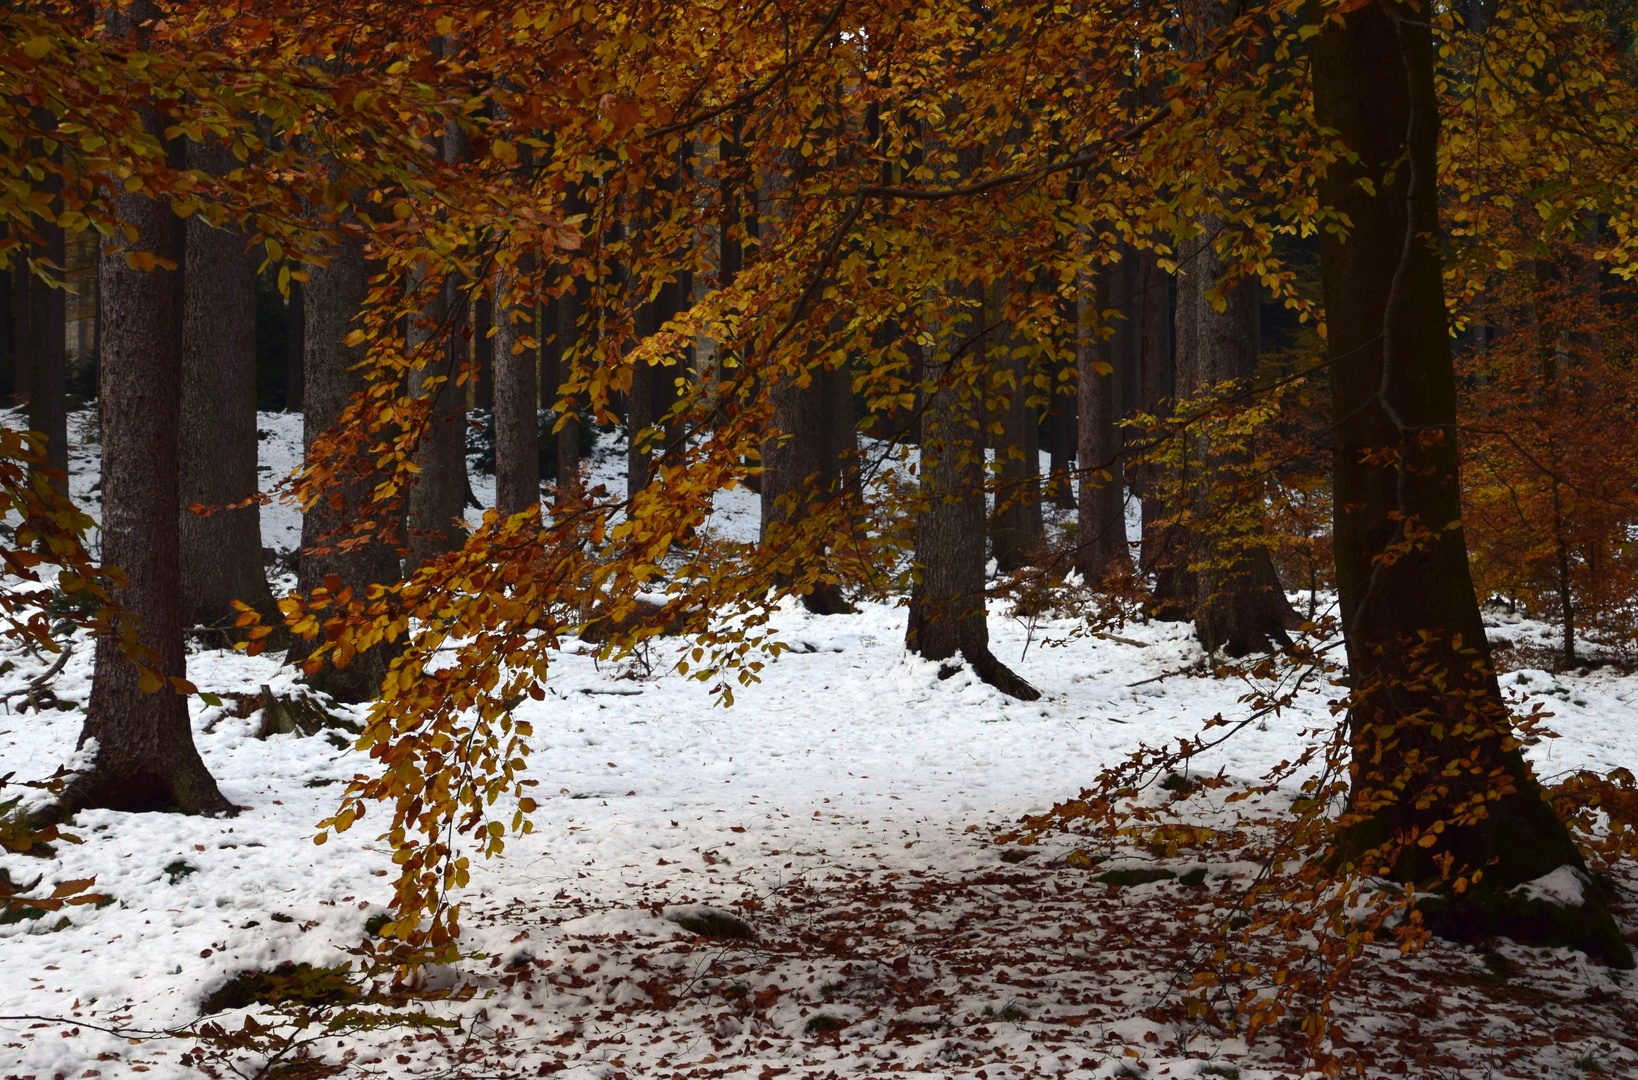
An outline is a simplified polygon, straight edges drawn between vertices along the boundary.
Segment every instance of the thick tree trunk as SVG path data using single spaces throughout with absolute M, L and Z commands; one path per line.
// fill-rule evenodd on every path
M 237 614 L 231 603 L 237 599 L 256 609 L 271 626 L 280 622 L 263 567 L 259 503 L 228 509 L 258 492 L 257 453 L 255 305 L 255 256 L 247 251 L 243 232 L 213 228 L 198 214 L 186 222 L 187 268 L 184 316 L 181 421 L 180 544 L 183 625 L 231 626 Z M 190 167 L 223 174 L 238 165 L 221 147 L 189 146 Z M 190 510 L 194 504 L 214 509 L 207 517 Z
M 1190 558 L 1194 592 L 1192 608 L 1198 638 L 1208 653 L 1221 649 L 1235 657 L 1290 643 L 1286 631 L 1300 625 L 1300 617 L 1289 605 L 1265 546 L 1260 516 L 1244 508 L 1257 505 L 1258 491 L 1246 491 L 1240 472 L 1249 456 L 1244 449 L 1224 447 L 1207 423 L 1188 433 L 1183 498 L 1191 519 L 1177 545 Z M 1205 233 L 1180 245 L 1186 257 L 1178 282 L 1176 390 L 1182 399 L 1227 386 L 1249 386 L 1260 354 L 1259 307 L 1255 281 L 1243 280 L 1224 293 L 1220 312 L 1208 294 L 1221 283 L 1225 268 L 1209 242 L 1219 223 L 1211 219 L 1200 223 Z
M 526 332 L 538 337 L 540 330 L 521 320 L 525 309 L 516 305 L 500 308 L 494 341 L 494 414 L 496 458 L 496 506 L 504 517 L 540 507 L 540 439 L 536 405 L 538 396 L 534 350 L 525 348 L 520 339 Z
M 363 347 L 348 347 L 344 342 L 366 300 L 370 271 L 360 239 L 347 237 L 331 252 L 328 266 L 308 266 L 310 279 L 304 292 L 305 330 L 304 444 L 309 451 L 317 439 L 336 424 L 355 393 L 365 390 L 365 374 L 352 368 L 362 359 Z M 332 574 L 361 597 L 371 584 L 390 584 L 400 579 L 399 523 L 377 522 L 379 541 L 351 550 L 339 550 L 335 545 L 351 536 L 375 483 L 368 474 L 344 481 L 334 492 L 335 501 L 323 497 L 304 512 L 298 588 L 308 595 Z M 393 654 L 387 647 L 378 647 L 355 657 L 345 669 L 326 668 L 308 679 L 311 684 L 342 701 L 359 702 L 375 697 Z M 306 658 L 316 643 L 297 638 L 288 654 L 290 663 Z
M 1125 489 L 1119 421 L 1121 392 L 1118 380 L 1120 358 L 1115 340 L 1104 333 L 1104 312 L 1112 307 L 1114 299 L 1112 286 L 1121 270 L 1115 263 L 1083 282 L 1077 302 L 1078 442 L 1078 523 L 1074 565 L 1089 586 L 1096 587 L 1111 576 L 1129 571 L 1130 558 L 1125 525 Z
M 979 677 L 1011 697 L 1035 701 L 1040 693 L 999 661 L 989 650 L 985 594 L 985 525 L 983 404 L 984 343 L 982 285 L 953 283 L 952 294 L 968 303 L 950 311 L 937 329 L 938 349 L 926 362 L 929 390 L 923 421 L 919 482 L 920 506 L 916 521 L 914 559 L 918 576 L 912 591 L 906 635 L 906 648 L 930 660 L 945 660 L 961 654 Z M 975 150 L 957 153 L 962 175 L 973 175 L 978 161 Z
M 165 202 L 127 193 L 116 198 L 116 214 L 138 232 L 134 248 L 177 263 L 178 269 L 132 270 L 119 250 L 101 256 L 100 279 L 106 324 L 101 341 L 100 393 L 102 428 L 103 558 L 125 574 L 127 586 L 112 593 L 140 622 L 139 641 L 152 652 L 156 672 L 163 678 L 186 678 L 180 606 L 178 475 L 184 245 L 182 225 Z M 56 811 L 63 816 L 87 808 L 231 815 L 236 808 L 222 795 L 193 744 L 186 697 L 167 682 L 148 694 L 115 637 L 97 638 L 93 684 L 79 745 L 96 744 L 94 760 L 64 791 Z M 152 3 L 141 2 L 108 16 L 107 33 L 118 38 L 134 34 L 141 21 L 157 17 Z M 159 138 L 159 124 L 150 116 L 148 122 Z
M 627 498 L 632 500 L 649 483 L 653 449 L 653 433 L 649 430 L 655 423 L 655 385 L 659 375 L 655 367 L 645 362 L 638 362 L 633 365 L 627 403 L 626 422 L 628 437 L 627 455 L 628 459 Z M 653 335 L 657 326 L 655 305 L 652 301 L 641 304 L 634 318 L 634 332 L 639 342 Z
M 1501 933 L 1524 941 L 1569 943 L 1622 967 L 1633 961 L 1594 884 L 1585 880 L 1587 902 L 1555 919 L 1507 890 L 1566 866 L 1584 875 L 1583 859 L 1508 735 L 1509 717 L 1500 696 L 1469 571 L 1461 515 L 1454 383 L 1442 287 L 1436 183 L 1438 121 L 1432 38 L 1421 9 L 1390 3 L 1365 5 L 1324 26 L 1313 47 L 1314 96 L 1318 120 L 1339 133 L 1361 160 L 1332 165 L 1319 192 L 1326 205 L 1345 214 L 1353 226 L 1345 241 L 1322 234 L 1322 262 L 1335 426 L 1334 539 L 1340 610 L 1350 668 L 1350 729 L 1354 743 L 1350 816 L 1340 856 L 1352 862 L 1384 844 L 1364 869 L 1425 885 L 1443 879 L 1440 856 L 1454 857 L 1453 873 L 1483 878 L 1431 907 L 1429 921 L 1441 934 L 1470 939 Z M 1416 843 L 1437 821 L 1445 825 L 1431 848 Z M 1355 181 L 1372 180 L 1375 196 Z

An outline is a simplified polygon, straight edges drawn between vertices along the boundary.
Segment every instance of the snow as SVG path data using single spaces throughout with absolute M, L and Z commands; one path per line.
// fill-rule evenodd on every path
M 1568 908 L 1579 907 L 1584 901 L 1588 880 L 1584 872 L 1577 868 L 1569 866 L 1560 866 L 1547 874 L 1517 886 L 1511 892 L 1522 895 L 1526 900 L 1538 900 Z
M 1075 838 L 1047 838 L 1024 863 L 1001 863 L 992 831 L 1066 799 L 1136 749 L 1196 735 L 1204 718 L 1236 715 L 1244 683 L 1173 674 L 1202 658 L 1188 626 L 1128 624 L 1120 638 L 1068 637 L 1069 622 L 1030 625 L 991 609 L 992 648 L 1044 694 L 1032 704 L 1006 698 L 964 670 L 950 678 L 903 649 L 904 610 L 867 603 L 854 615 L 817 617 L 789 607 L 772 624 L 792 646 L 725 710 L 662 661 L 682 643 L 661 638 L 652 674 L 567 648 L 554 667 L 545 700 L 518 710 L 535 728 L 530 774 L 541 782 L 534 834 L 509 840 L 507 857 L 473 866 L 462 946 L 475 954 L 438 975 L 479 992 L 432 1008 L 461 1022 L 461 1037 L 362 1032 L 326 1041 L 322 1052 L 361 1075 L 563 1075 L 568 1080 L 654 1075 L 845 1076 L 920 1069 L 938 1075 L 1112 1077 L 1129 1066 L 1152 1076 L 1303 1076 L 1270 1042 L 1203 1025 L 1186 1029 L 1155 1012 L 1185 968 L 1192 927 L 1258 866 L 1205 857 L 1164 863 L 1179 874 L 1204 866 L 1204 887 L 1161 881 L 1120 889 L 1093 883 L 1094 872 L 1160 864 L 1134 849 L 1092 871 L 1066 860 Z M 257 736 L 259 720 L 193 702 L 194 737 L 225 795 L 244 810 L 232 820 L 87 812 L 53 858 L 0 857 L 15 881 L 92 878 L 111 902 L 0 927 L 0 1068 L 0 1076 L 199 1076 L 179 1061 L 188 1039 L 129 1041 L 89 1026 L 169 1030 L 198 1020 L 201 1000 L 235 973 L 288 961 L 338 964 L 390 898 L 391 852 L 366 820 L 320 847 L 310 841 L 347 780 L 371 764 L 321 737 Z M 1482 1018 L 1437 1043 L 1445 1076 L 1566 1073 L 1577 1054 L 1592 1052 L 1609 1071 L 1638 1070 L 1638 1052 L 1618 1017 L 1638 1005 L 1635 982 L 1562 949 L 1543 953 L 1497 943 L 1523 986 L 1549 1004 L 1496 1007 L 1476 954 L 1440 944 L 1410 960 L 1381 949 L 1379 976 L 1337 1011 L 1355 1042 L 1378 1051 L 1437 1023 L 1410 1009 Z M 1527 749 L 1542 774 L 1635 765 L 1638 732 L 1627 722 L 1638 679 L 1606 668 L 1583 675 L 1525 671 L 1504 680 L 1522 700 L 1546 700 L 1559 735 Z M 37 779 L 71 758 L 90 686 L 91 650 L 81 644 L 55 684 L 69 711 L 0 715 L 0 775 Z M 1192 762 L 1191 770 L 1251 780 L 1301 751 L 1304 730 L 1330 721 L 1323 686 Z M 205 692 L 291 692 L 296 677 L 277 657 L 194 650 L 187 673 Z M 289 469 L 300 455 L 300 417 L 262 415 L 264 480 Z M 674 922 L 704 909 L 732 915 L 757 931 L 756 942 L 697 939 Z M 276 503 L 262 512 L 267 545 L 285 552 L 299 540 L 299 515 Z M 756 495 L 726 493 L 712 525 L 754 535 Z M 11 650 L 0 694 L 43 671 L 48 660 Z M 620 484 L 621 447 L 606 440 L 593 464 L 595 483 Z M 1555 898 L 1579 895 L 1580 881 L 1564 869 L 1523 887 Z M 95 447 L 75 448 L 74 493 L 92 495 Z M 835 1034 L 809 1029 L 818 1015 L 848 1023 Z M 492 479 L 473 477 L 481 501 L 492 497 Z M 1230 812 L 1208 799 L 1202 815 Z M 1528 1055 L 1507 1048 L 1537 1038 Z

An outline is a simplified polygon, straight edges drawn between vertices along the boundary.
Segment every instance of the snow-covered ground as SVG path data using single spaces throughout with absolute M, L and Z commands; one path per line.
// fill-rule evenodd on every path
M 1277 1037 L 1256 1042 L 1164 1013 L 1170 986 L 1192 973 L 1190 926 L 1249 867 L 1208 861 L 1202 887 L 1166 882 L 1109 889 L 1067 855 L 1073 839 L 1050 840 L 1025 863 L 1002 863 L 992 830 L 1063 800 L 1136 748 L 1196 735 L 1204 718 L 1235 715 L 1243 684 L 1175 674 L 1200 656 L 1188 627 L 1130 624 L 1117 639 L 1064 638 L 1068 623 L 1032 628 L 992 610 L 993 649 L 1044 694 L 1024 704 L 903 652 L 903 609 L 867 603 L 857 614 L 822 618 L 787 609 L 774 624 L 793 646 L 727 709 L 714 706 L 701 683 L 564 651 L 543 700 L 518 710 L 536 731 L 530 769 L 542 792 L 533 835 L 510 840 L 507 857 L 474 867 L 462 945 L 477 954 L 436 978 L 476 989 L 471 1000 L 434 1006 L 461 1026 L 438 1036 L 389 1030 L 328 1040 L 317 1050 L 355 1076 L 771 1077 L 829 1077 L 912 1071 L 944 1076 L 1302 1076 L 1305 1067 Z M 99 812 L 83 813 L 53 859 L 0 859 L 16 882 L 93 878 L 113 903 L 0 927 L 0 1077 L 200 1076 L 180 1061 L 190 1040 L 138 1040 L 96 1029 L 172 1029 L 199 1019 L 201 1000 L 237 972 L 287 961 L 338 964 L 388 899 L 394 864 L 368 819 L 319 848 L 310 839 L 346 781 L 370 763 L 322 737 L 255 737 L 261 720 L 195 704 L 194 737 L 228 799 L 246 808 L 231 821 Z M 1570 954 L 1497 946 L 1488 968 L 1477 953 L 1441 945 L 1408 962 L 1385 950 L 1356 997 L 1338 1004 L 1342 1038 L 1367 1051 L 1381 1076 L 1569 1076 L 1592 1060 L 1614 1075 L 1638 1075 L 1638 983 Z M 1550 705 L 1559 737 L 1530 749 L 1542 774 L 1638 765 L 1638 731 L 1630 720 L 1638 679 L 1606 668 L 1585 675 L 1509 672 L 1508 688 Z M 38 779 L 72 757 L 90 681 L 90 648 L 79 647 L 54 686 L 67 711 L 0 715 L 0 773 Z M 1195 769 L 1251 780 L 1301 750 L 1300 732 L 1327 716 L 1324 688 L 1192 762 Z M 289 691 L 295 679 L 278 659 L 202 650 L 189 656 L 189 678 L 217 694 Z M 262 416 L 264 478 L 286 471 L 300 451 L 300 417 Z M 704 906 L 742 918 L 757 936 L 745 941 L 697 937 L 670 921 Z M 297 514 L 275 505 L 263 511 L 268 545 L 287 551 L 300 534 Z M 755 497 L 736 492 L 718 512 L 723 527 L 755 529 Z M 11 651 L 0 695 L 39 673 L 47 660 Z M 595 468 L 613 488 L 621 455 L 605 445 Z M 90 494 L 89 450 L 76 453 L 75 495 Z M 1150 865 L 1151 857 L 1128 851 L 1112 865 Z

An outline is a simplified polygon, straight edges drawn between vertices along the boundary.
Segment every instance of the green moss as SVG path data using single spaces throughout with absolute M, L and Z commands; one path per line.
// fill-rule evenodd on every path
M 1127 887 L 1176 878 L 1176 874 L 1172 871 L 1155 868 L 1138 868 L 1134 869 L 1112 870 L 1096 876 L 1092 880 L 1112 886 Z
M 334 1006 L 350 1004 L 359 998 L 359 992 L 350 979 L 350 965 L 318 969 L 310 964 L 285 961 L 269 971 L 247 971 L 239 973 L 204 999 L 201 1006 L 204 1015 L 261 1004 L 267 1005 L 294 1004 L 313 1006 Z
M 747 924 L 731 916 L 716 912 L 707 912 L 699 915 L 686 915 L 677 917 L 671 920 L 681 928 L 702 937 L 736 940 L 753 940 L 756 936 L 755 931 Z
M 840 1031 L 848 1026 L 847 1021 L 836 1017 L 821 1013 L 810 1018 L 804 1026 L 805 1035 L 814 1036 Z

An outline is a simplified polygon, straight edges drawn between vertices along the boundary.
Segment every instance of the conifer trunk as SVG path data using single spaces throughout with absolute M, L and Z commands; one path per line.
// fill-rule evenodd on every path
M 1103 312 L 1113 306 L 1111 281 L 1119 271 L 1118 263 L 1088 275 L 1077 298 L 1078 446 L 1078 523 L 1074 565 L 1088 585 L 1095 587 L 1111 576 L 1130 570 L 1130 559 L 1125 528 L 1125 488 L 1119 422 L 1120 411 L 1119 358 L 1113 339 L 1103 333 Z
M 254 607 L 271 626 L 280 622 L 263 567 L 259 503 L 229 509 L 258 493 L 258 444 L 256 403 L 255 280 L 256 262 L 241 231 L 215 228 L 197 214 L 186 222 L 187 267 L 184 317 L 181 422 L 180 544 L 184 625 L 231 626 L 237 614 L 231 603 L 236 599 Z M 189 146 L 190 166 L 221 175 L 238 165 L 222 147 Z M 194 504 L 215 508 L 207 517 L 190 510 Z
M 534 350 L 525 348 L 519 339 L 528 331 L 538 336 L 540 330 L 522 321 L 523 311 L 516 306 L 500 308 L 494 341 L 494 399 L 496 506 L 503 518 L 540 506 L 540 439 L 536 405 L 538 393 Z
M 1430 911 L 1430 923 L 1441 933 L 1468 940 L 1503 933 L 1522 941 L 1570 943 L 1609 962 L 1629 967 L 1633 961 L 1595 886 L 1588 882 L 1586 902 L 1556 921 L 1522 909 L 1508 889 L 1566 866 L 1584 872 L 1581 854 L 1546 800 L 1517 747 L 1504 740 L 1510 722 L 1496 680 L 1469 570 L 1461 517 L 1454 380 L 1443 297 L 1435 178 L 1438 126 L 1433 43 L 1423 9 L 1387 2 L 1367 5 L 1324 25 L 1312 52 L 1317 120 L 1340 133 L 1361 162 L 1333 164 L 1320 189 L 1321 200 L 1353 222 L 1345 242 L 1322 233 L 1322 273 L 1332 371 L 1334 438 L 1334 542 L 1340 609 L 1350 669 L 1350 729 L 1354 742 L 1350 817 L 1341 855 L 1351 860 L 1381 844 L 1403 843 L 1389 866 L 1364 869 L 1424 884 L 1440 880 L 1439 854 L 1454 855 L 1457 874 L 1482 867 L 1483 879 Z M 1448 825 L 1431 848 L 1421 847 L 1414 838 L 1476 797 L 1484 799 L 1472 821 Z M 1459 736 L 1457 725 L 1474 725 L 1489 738 Z M 1374 196 L 1355 181 L 1372 180 Z
M 1032 380 L 1033 368 L 1029 354 L 1022 349 L 1024 342 L 1009 328 L 1006 340 L 1008 354 L 1004 361 L 1008 372 L 1006 398 L 999 419 L 1003 427 L 996 453 L 999 468 L 995 515 L 991 524 L 992 552 L 1001 572 L 1012 572 L 1032 563 L 1042 551 L 1044 537 L 1039 476 L 1039 425 L 1036 411 L 1028 401 L 1037 392 Z
M 360 239 L 346 236 L 329 254 L 328 266 L 308 265 L 309 280 L 304 292 L 305 333 L 304 382 L 304 446 L 310 451 L 315 441 L 338 422 L 353 395 L 366 387 L 364 372 L 352 369 L 362 360 L 363 348 L 344 344 L 366 299 L 371 271 Z M 379 540 L 352 550 L 339 550 L 336 543 L 349 537 L 369 499 L 374 480 L 368 472 L 339 484 L 335 502 L 323 497 L 304 512 L 298 588 L 308 595 L 332 574 L 361 596 L 370 585 L 395 583 L 400 578 L 399 523 L 377 522 Z M 392 655 L 389 647 L 381 646 L 356 656 L 345 669 L 326 668 L 308 679 L 311 684 L 345 702 L 361 702 L 375 697 Z M 316 643 L 298 639 L 292 643 L 288 659 L 294 664 L 309 655 Z
M 1248 449 L 1224 446 L 1209 433 L 1212 425 L 1206 422 L 1184 436 L 1188 443 L 1182 486 L 1192 522 L 1179 542 L 1179 554 L 1187 553 L 1193 564 L 1183 580 L 1193 584 L 1192 612 L 1202 648 L 1240 656 L 1290 643 L 1286 632 L 1301 623 L 1289 604 L 1265 546 L 1260 515 L 1245 508 L 1257 505 L 1258 491 L 1244 489 L 1238 472 L 1250 458 Z M 1208 294 L 1223 285 L 1224 265 L 1209 241 L 1221 223 L 1212 218 L 1201 222 L 1203 234 L 1180 245 L 1186 257 L 1178 282 L 1176 384 L 1180 399 L 1228 387 L 1249 387 L 1260 352 L 1259 304 L 1255 281 L 1244 280 L 1226 289 L 1221 312 Z
M 119 219 L 138 230 L 132 250 L 175 262 L 177 269 L 135 270 L 118 250 L 103 253 L 99 271 L 105 323 L 101 338 L 100 393 L 102 429 L 103 559 L 125 573 L 126 585 L 112 593 L 140 622 L 139 641 L 152 652 L 158 676 L 186 678 L 180 603 L 178 492 L 178 433 L 181 403 L 183 274 L 186 253 L 182 225 L 165 202 L 123 192 L 114 203 Z M 92 764 L 70 782 L 55 810 L 60 817 L 91 807 L 140 812 L 169 810 L 210 815 L 235 813 L 205 766 L 193 743 L 186 698 L 167 681 L 149 694 L 114 637 L 97 638 L 92 690 L 79 744 L 97 746 Z M 117 39 L 139 34 L 142 22 L 157 16 L 153 3 L 141 2 L 107 15 L 106 32 Z M 163 133 L 151 112 L 145 119 L 158 139 Z

